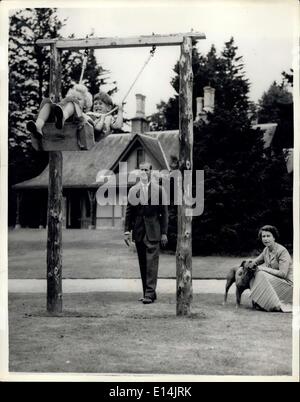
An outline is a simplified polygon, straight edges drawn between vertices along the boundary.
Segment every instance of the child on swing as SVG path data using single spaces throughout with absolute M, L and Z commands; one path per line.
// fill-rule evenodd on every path
M 87 87 L 81 84 L 75 84 L 67 93 L 66 97 L 62 101 L 57 104 L 53 103 L 50 98 L 43 99 L 40 108 L 36 122 L 30 120 L 27 124 L 27 128 L 35 138 L 40 139 L 43 137 L 43 130 L 44 124 L 48 121 L 55 121 L 55 125 L 57 129 L 62 129 L 66 120 L 73 116 L 80 121 L 85 120 L 85 113 L 82 111 L 87 111 L 91 109 L 92 105 L 92 96 L 88 91 Z M 93 121 L 88 117 L 87 121 L 90 125 Z
M 66 120 L 73 116 L 78 120 L 78 129 L 86 123 L 94 127 L 95 141 L 99 140 L 110 133 L 112 129 L 121 129 L 123 124 L 123 113 L 122 104 L 117 106 L 118 112 L 115 119 L 110 113 L 114 107 L 113 101 L 109 95 L 103 91 L 99 91 L 95 96 L 94 101 L 94 112 L 89 112 L 92 106 L 92 96 L 84 85 L 80 84 L 75 84 L 68 92 L 65 98 L 57 104 L 53 103 L 50 98 L 45 98 L 41 104 L 36 122 L 30 120 L 27 124 L 27 128 L 35 138 L 40 139 L 43 137 L 43 130 L 44 124 L 48 121 L 55 121 L 55 125 L 57 129 L 62 129 Z
M 95 95 L 94 99 L 93 108 L 93 112 L 86 112 L 87 116 L 93 120 L 95 136 L 95 140 L 96 142 L 105 136 L 111 133 L 112 129 L 113 130 L 121 129 L 123 124 L 123 108 L 122 104 L 114 105 L 114 104 L 110 96 L 105 92 L 100 90 L 98 94 Z M 117 115 L 114 117 L 112 113 L 115 108 L 118 110 Z

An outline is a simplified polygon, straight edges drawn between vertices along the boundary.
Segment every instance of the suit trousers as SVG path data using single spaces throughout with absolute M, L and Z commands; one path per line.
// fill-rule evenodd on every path
M 158 271 L 159 259 L 159 253 L 160 245 L 159 241 L 149 241 L 145 235 L 142 241 L 136 242 L 136 246 L 138 257 L 143 289 L 143 296 L 155 300 L 156 298 L 156 291 Z

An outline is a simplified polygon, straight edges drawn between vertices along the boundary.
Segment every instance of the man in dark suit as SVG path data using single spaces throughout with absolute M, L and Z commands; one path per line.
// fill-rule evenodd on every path
M 146 304 L 150 304 L 156 300 L 156 290 L 158 271 L 160 242 L 164 247 L 167 243 L 168 217 L 168 211 L 166 195 L 162 187 L 157 183 L 150 180 L 152 167 L 149 163 L 142 163 L 140 167 L 141 174 L 139 182 L 129 190 L 125 221 L 125 228 L 124 239 L 127 244 L 129 243 L 130 232 L 132 231 L 132 238 L 135 242 L 138 256 L 143 289 L 143 297 L 139 300 Z

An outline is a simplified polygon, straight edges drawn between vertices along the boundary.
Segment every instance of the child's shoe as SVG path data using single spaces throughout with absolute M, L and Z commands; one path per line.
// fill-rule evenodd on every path
M 54 111 L 55 119 L 55 125 L 57 129 L 62 129 L 64 125 L 64 115 L 63 110 L 59 105 L 55 105 Z
M 41 139 L 43 136 L 42 130 L 40 129 L 39 128 L 34 121 L 28 121 L 26 126 L 28 131 L 30 131 L 33 136 L 38 139 Z

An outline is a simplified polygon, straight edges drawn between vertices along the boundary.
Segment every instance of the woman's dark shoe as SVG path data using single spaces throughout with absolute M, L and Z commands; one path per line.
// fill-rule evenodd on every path
M 43 133 L 39 130 L 38 129 L 35 122 L 33 121 L 29 121 L 26 126 L 28 131 L 37 139 L 41 139 L 43 137 Z
M 55 125 L 57 129 L 62 129 L 64 125 L 64 119 L 63 110 L 59 105 L 55 105 L 54 111 L 55 117 Z
M 257 304 L 257 303 L 252 301 L 252 305 L 254 309 L 261 311 L 266 311 L 261 307 Z

